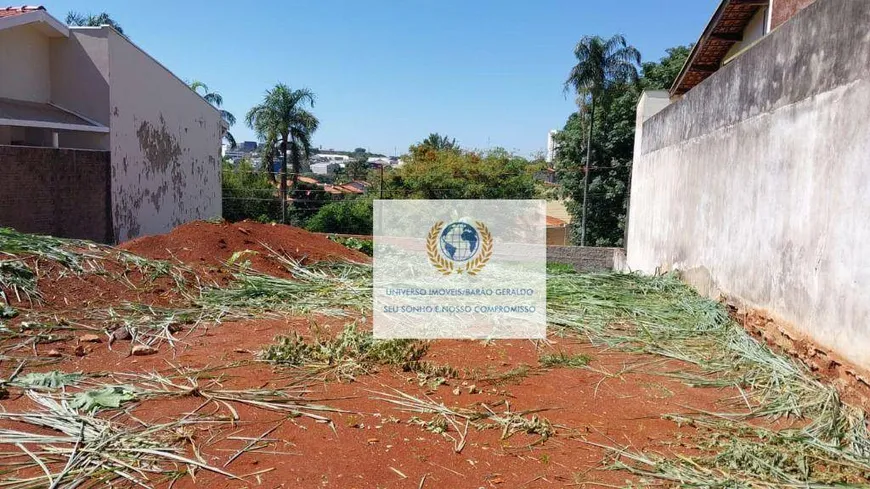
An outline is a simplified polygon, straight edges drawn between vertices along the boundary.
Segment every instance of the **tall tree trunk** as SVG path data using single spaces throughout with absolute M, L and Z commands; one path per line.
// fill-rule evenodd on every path
M 593 94 L 591 101 L 590 120 L 589 124 L 587 142 L 587 155 L 585 163 L 584 186 L 581 225 L 581 246 L 585 246 L 587 223 L 588 190 L 592 144 L 595 108 L 595 99 Z
M 297 143 L 295 137 L 291 136 L 291 140 L 290 149 L 292 156 L 292 163 L 293 173 L 292 178 L 291 189 L 295 191 L 298 181 L 301 165 L 300 157 L 301 157 Z
M 287 190 L 287 138 L 285 135 L 282 139 L 282 143 L 281 147 L 282 155 L 281 181 L 280 185 L 281 201 L 282 223 L 286 223 Z

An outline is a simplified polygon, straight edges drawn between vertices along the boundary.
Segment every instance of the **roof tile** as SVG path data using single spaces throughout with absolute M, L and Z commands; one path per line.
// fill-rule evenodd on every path
M 30 6 L 24 5 L 19 7 L 10 7 L 0 8 L 0 18 L 9 17 L 19 15 L 33 11 L 40 10 L 45 10 L 44 6 Z

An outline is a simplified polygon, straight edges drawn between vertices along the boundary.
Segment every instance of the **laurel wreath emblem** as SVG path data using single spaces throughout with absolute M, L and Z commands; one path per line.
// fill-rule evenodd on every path
M 475 221 L 475 226 L 481 237 L 481 246 L 480 250 L 473 259 L 468 262 L 463 266 L 454 266 L 453 262 L 443 257 L 438 250 L 438 238 L 444 225 L 444 221 L 438 221 L 433 226 L 428 233 L 426 242 L 427 254 L 430 262 L 437 271 L 444 275 L 449 275 L 455 272 L 458 274 L 466 273 L 473 276 L 479 273 L 486 265 L 492 256 L 493 246 L 493 239 L 490 232 L 483 222 L 479 221 Z

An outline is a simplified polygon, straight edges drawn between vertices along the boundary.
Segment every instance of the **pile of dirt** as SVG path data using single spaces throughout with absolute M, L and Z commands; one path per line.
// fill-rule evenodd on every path
M 255 252 L 244 256 L 255 270 L 272 275 L 284 275 L 284 268 L 269 249 L 304 263 L 324 261 L 350 261 L 367 263 L 371 259 L 364 254 L 347 248 L 322 236 L 292 226 L 244 221 L 233 223 L 215 223 L 196 221 L 178 227 L 166 234 L 144 237 L 123 243 L 119 247 L 138 255 L 153 259 L 171 260 L 176 259 L 191 265 L 214 264 L 219 265 L 225 263 L 236 252 L 248 250 Z

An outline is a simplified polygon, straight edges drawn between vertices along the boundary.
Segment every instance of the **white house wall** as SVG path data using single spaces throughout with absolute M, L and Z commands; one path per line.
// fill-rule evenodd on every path
M 167 70 L 115 31 L 109 31 L 111 160 L 112 164 L 112 211 L 115 240 L 122 241 L 145 235 L 164 233 L 185 222 L 219 216 L 221 212 L 220 158 L 221 120 L 218 112 Z
M 51 102 L 59 106 L 107 126 L 110 122 L 109 99 L 109 74 L 108 37 L 110 29 L 84 28 L 85 29 L 72 28 L 68 38 L 62 37 L 51 39 L 50 82 Z
M 0 97 L 44 103 L 49 101 L 50 95 L 50 50 L 49 37 L 28 24 L 7 29 L 0 30 Z

